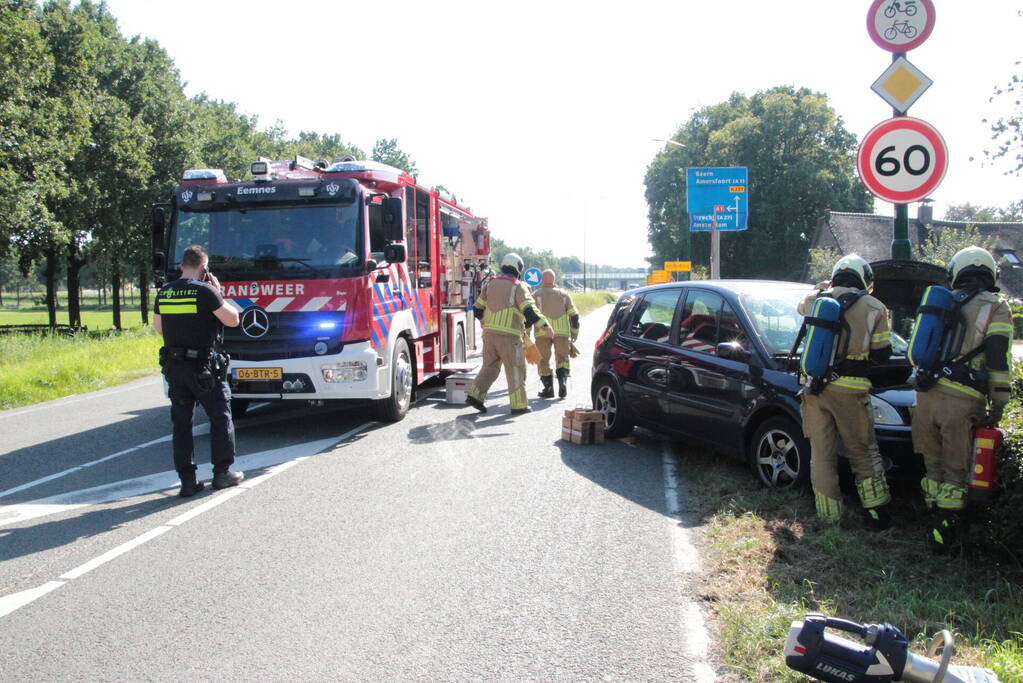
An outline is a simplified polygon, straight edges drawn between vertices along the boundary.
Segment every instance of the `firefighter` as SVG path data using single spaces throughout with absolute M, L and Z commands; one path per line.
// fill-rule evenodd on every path
M 488 412 L 484 404 L 488 390 L 499 374 L 503 363 L 507 382 L 512 414 L 529 413 L 525 384 L 526 374 L 523 340 L 526 328 L 532 326 L 542 330 L 548 338 L 553 338 L 553 331 L 547 321 L 538 310 L 527 286 L 518 279 L 524 267 L 522 259 L 515 253 L 509 253 L 501 260 L 501 274 L 488 280 L 474 306 L 474 315 L 482 321 L 483 331 L 482 367 L 476 379 L 469 388 L 466 403 L 481 413 Z
M 549 322 L 554 332 L 553 339 L 539 335 L 535 342 L 541 356 L 538 367 L 542 388 L 538 395 L 542 398 L 553 398 L 554 394 L 552 372 L 550 362 L 553 348 L 555 359 L 559 398 L 564 398 L 567 394 L 567 381 L 570 374 L 569 352 L 572 344 L 578 339 L 579 325 L 579 315 L 569 294 L 565 291 L 555 286 L 555 272 L 547 268 L 542 274 L 541 286 L 532 293 L 541 312 Z
M 843 504 L 839 483 L 837 453 L 838 439 L 842 440 L 855 477 L 857 492 L 863 508 L 863 525 L 867 531 L 878 531 L 891 527 L 891 518 L 886 508 L 891 499 L 876 441 L 869 392 L 871 386 L 867 370 L 871 361 L 884 361 L 891 355 L 888 309 L 869 293 L 873 283 L 873 273 L 868 263 L 857 255 L 851 254 L 839 260 L 834 266 L 830 283 L 823 283 L 799 305 L 799 313 L 808 315 L 817 296 L 836 298 L 843 306 L 844 314 L 833 363 L 823 381 L 808 382 L 800 393 L 803 428 L 811 444 L 811 479 L 818 517 L 827 521 L 837 522 L 842 518 Z
M 972 449 L 972 430 L 978 426 L 996 426 L 1010 397 L 1009 366 L 1013 326 L 1010 308 L 998 295 L 996 262 L 989 251 L 972 245 L 956 253 L 948 264 L 948 278 L 960 314 L 949 319 L 951 347 L 943 354 L 946 360 L 936 382 L 918 382 L 912 424 L 913 449 L 922 455 L 926 474 L 921 483 L 926 505 L 931 511 L 931 523 L 928 536 L 932 549 L 940 553 L 957 552 L 964 531 L 962 515 L 965 508 Z
M 231 394 L 226 379 L 228 358 L 218 351 L 221 325 L 238 327 L 239 313 L 224 301 L 218 279 L 208 270 L 208 255 L 201 246 L 193 245 L 185 248 L 181 261 L 181 277 L 163 286 L 157 294 L 154 310 L 154 327 L 163 337 L 164 346 L 160 350 L 160 360 L 171 404 L 173 459 L 181 484 L 178 496 L 191 497 L 204 488 L 204 483 L 197 480 L 193 446 L 192 423 L 196 403 L 201 404 L 209 419 L 214 489 L 236 486 L 244 477 L 243 473 L 229 470 L 235 459 L 235 436 L 230 404 Z

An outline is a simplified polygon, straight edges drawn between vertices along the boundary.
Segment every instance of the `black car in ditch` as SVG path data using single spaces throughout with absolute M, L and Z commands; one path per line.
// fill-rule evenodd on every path
M 803 320 L 796 306 L 813 289 L 812 285 L 781 281 L 725 280 L 672 283 L 635 289 L 622 294 L 595 349 L 591 390 L 595 408 L 605 413 L 605 433 L 608 438 L 624 437 L 636 424 L 746 459 L 758 479 L 769 488 L 786 488 L 808 482 L 810 449 L 802 431 L 797 393 L 800 388 L 790 352 Z M 878 445 L 888 467 L 913 471 L 920 467 L 912 452 L 909 409 L 914 397 L 906 383 L 911 368 L 905 358 L 906 341 L 893 333 L 893 358 L 871 370 L 871 401 Z M 897 329 L 905 329 L 925 286 L 945 280 L 941 268 L 915 262 L 888 261 L 875 263 L 875 295 L 894 311 Z

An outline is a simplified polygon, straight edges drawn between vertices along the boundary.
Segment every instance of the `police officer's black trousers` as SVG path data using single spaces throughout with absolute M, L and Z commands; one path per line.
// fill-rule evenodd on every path
M 163 370 L 169 386 L 169 397 L 171 401 L 171 415 L 173 426 L 173 451 L 175 468 L 179 474 L 195 472 L 194 449 L 192 431 L 195 403 L 201 404 L 210 420 L 211 458 L 214 473 L 226 472 L 235 459 L 235 436 L 230 404 L 230 390 L 226 382 L 214 381 L 212 390 L 204 391 L 197 381 L 196 363 L 184 361 L 166 361 Z

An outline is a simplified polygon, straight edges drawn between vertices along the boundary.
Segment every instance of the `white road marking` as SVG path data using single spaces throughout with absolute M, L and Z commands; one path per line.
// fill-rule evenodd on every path
M 73 580 L 104 564 L 157 537 L 170 530 L 171 526 L 159 526 L 129 541 L 124 543 L 64 574 L 60 578 L 64 580 Z
M 41 597 L 64 585 L 65 581 L 52 581 L 46 583 L 39 587 L 4 596 L 0 600 L 0 618 Z
M 662 447 L 662 461 L 665 483 L 665 497 L 669 519 L 672 525 L 671 534 L 675 565 L 679 572 L 690 575 L 695 574 L 699 569 L 699 563 L 695 548 L 690 542 L 681 518 L 677 466 L 670 444 L 665 442 Z M 698 604 L 689 599 L 682 607 L 680 617 L 680 628 L 686 653 L 693 662 L 693 674 L 695 683 L 713 683 L 717 677 L 715 671 L 706 661 L 710 642 L 703 616 Z
M 12 494 L 68 475 L 72 473 L 143 449 L 157 444 L 172 441 L 172 436 L 168 435 L 103 457 L 17 486 L 0 492 L 0 499 Z M 204 423 L 194 427 L 192 436 L 201 436 L 209 433 L 209 423 Z
M 176 471 L 170 470 L 144 476 L 65 493 L 14 505 L 0 506 L 0 527 L 24 522 L 42 517 L 65 512 L 85 506 L 103 504 L 131 497 L 178 487 L 179 479 Z M 255 453 L 237 458 L 235 468 L 242 470 L 262 469 L 304 456 L 317 453 L 339 441 L 342 437 L 329 438 Z M 209 463 L 199 466 L 197 476 L 201 479 L 212 478 L 212 467 Z
M 699 571 L 699 561 L 697 553 L 689 540 L 687 530 L 682 524 L 680 515 L 679 486 L 676 463 L 670 445 L 666 443 L 662 448 L 662 459 L 665 482 L 665 498 L 669 515 L 674 522 L 672 536 L 676 569 L 684 573 L 695 573 Z
M 86 468 L 126 455 L 137 452 L 150 446 L 172 441 L 172 434 L 152 440 L 80 465 L 34 480 L 0 492 L 0 499 L 13 494 L 68 475 Z M 203 436 L 209 433 L 210 429 L 209 422 L 196 425 L 193 429 L 193 436 Z M 266 424 L 285 419 L 290 416 L 278 416 L 265 419 L 261 419 L 257 424 Z M 265 402 L 260 402 L 252 404 L 251 409 L 255 409 L 269 404 Z
M 310 455 L 302 455 L 271 468 L 267 473 L 217 494 L 210 500 L 183 514 L 132 539 L 62 575 L 59 581 L 50 581 L 39 587 L 0 597 L 0 618 L 5 616 L 62 586 L 68 581 L 73 580 L 186 522 L 207 511 L 245 492 L 303 460 L 307 459 Z M 329 447 L 346 441 L 371 425 L 373 423 L 365 423 L 339 436 L 277 450 L 282 451 L 294 451 L 303 445 L 308 448 L 319 447 L 311 453 L 317 453 Z M 275 451 L 266 451 L 258 455 L 273 453 Z

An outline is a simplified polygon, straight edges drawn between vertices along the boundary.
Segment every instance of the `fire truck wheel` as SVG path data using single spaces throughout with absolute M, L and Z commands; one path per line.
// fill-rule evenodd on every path
M 242 399 L 231 399 L 230 405 L 233 419 L 238 419 L 244 417 L 247 412 L 251 401 Z
M 392 356 L 391 375 L 391 391 L 390 396 L 377 402 L 377 415 L 380 420 L 390 422 L 397 422 L 403 419 L 410 406 L 413 390 L 415 369 L 411 357 L 407 342 L 403 337 L 399 337 L 396 341 Z
M 458 363 L 464 363 L 467 355 L 465 335 L 463 326 L 459 324 L 456 329 L 454 344 L 452 351 L 453 362 Z

